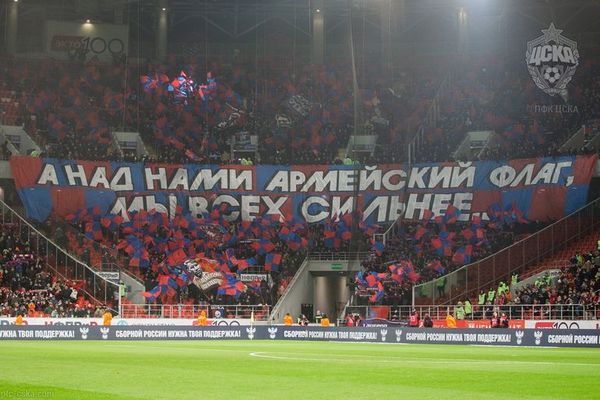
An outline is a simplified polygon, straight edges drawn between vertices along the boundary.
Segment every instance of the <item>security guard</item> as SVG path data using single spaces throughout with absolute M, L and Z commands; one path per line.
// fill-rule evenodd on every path
M 517 284 L 518 280 L 518 275 L 516 272 L 512 274 L 511 281 L 511 287 L 515 286 Z
M 465 314 L 465 310 L 463 306 L 463 303 L 459 301 L 457 306 L 455 309 L 455 316 L 457 320 L 464 320 Z
M 490 288 L 488 292 L 487 300 L 489 303 L 493 303 L 495 296 L 496 292 L 497 291 L 492 288 Z
M 478 305 L 481 306 L 485 305 L 486 300 L 486 296 L 483 290 L 480 290 L 480 292 L 478 298 Z
M 473 308 L 471 303 L 469 299 L 467 298 L 464 303 L 464 310 L 466 317 L 470 319 L 474 316 L 472 314 L 473 312 Z

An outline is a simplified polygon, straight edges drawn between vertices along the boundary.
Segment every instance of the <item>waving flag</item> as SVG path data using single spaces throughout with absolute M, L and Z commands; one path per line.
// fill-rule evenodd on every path
M 278 271 L 282 260 L 282 258 L 281 254 L 277 253 L 269 253 L 265 258 L 265 269 L 268 271 Z

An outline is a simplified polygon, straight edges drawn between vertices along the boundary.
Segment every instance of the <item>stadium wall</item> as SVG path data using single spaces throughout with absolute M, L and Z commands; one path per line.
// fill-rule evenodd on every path
M 567 330 L 504 329 L 426 329 L 350 328 L 292 327 L 268 326 L 226 327 L 134 326 L 3 326 L 0 329 L 0 340 L 125 340 L 278 340 L 360 342 L 410 344 L 456 344 L 549 347 L 581 347 L 596 348 L 600 347 L 600 332 L 596 330 L 579 330 L 575 332 Z

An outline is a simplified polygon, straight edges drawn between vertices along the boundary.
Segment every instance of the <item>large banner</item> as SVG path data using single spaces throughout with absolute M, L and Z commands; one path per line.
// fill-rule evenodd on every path
M 218 207 L 228 220 L 250 220 L 259 215 L 274 215 L 284 219 L 297 218 L 312 223 L 353 211 L 361 211 L 365 220 L 372 223 L 394 222 L 402 213 L 408 219 L 427 219 L 444 214 L 451 204 L 457 210 L 458 220 L 466 221 L 475 216 L 487 219 L 491 210 L 513 211 L 529 220 L 551 220 L 560 218 L 585 205 L 590 181 L 597 161 L 597 155 L 589 155 L 503 161 L 487 161 L 463 163 L 424 163 L 409 168 L 404 165 L 350 166 L 342 165 L 260 166 L 180 165 L 46 159 L 22 156 L 11 157 L 11 166 L 16 185 L 29 217 L 42 222 L 52 214 L 64 216 L 86 208 L 95 208 L 103 215 L 110 213 L 120 215 L 128 221 L 128 212 L 155 209 L 173 216 L 177 210 L 200 216 Z
M 362 342 L 395 343 L 407 344 L 412 343 L 423 344 L 531 346 L 573 347 L 596 348 L 600 347 L 600 334 L 593 330 L 580 330 L 576 332 L 567 330 L 499 329 L 423 329 L 405 328 L 401 329 L 383 328 L 342 328 L 263 326 L 244 326 L 200 327 L 167 326 L 18 326 L 0 326 L 0 340 L 155 340 L 271 340 Z

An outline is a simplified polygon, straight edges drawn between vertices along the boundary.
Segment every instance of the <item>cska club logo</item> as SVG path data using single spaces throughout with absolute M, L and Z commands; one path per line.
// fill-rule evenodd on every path
M 551 96 L 560 95 L 566 103 L 568 99 L 567 86 L 570 82 L 577 68 L 579 59 L 579 55 L 576 42 L 561 35 L 562 30 L 556 29 L 552 22 L 550 28 L 541 31 L 544 34 L 527 43 L 526 59 L 528 70 L 537 87 L 546 93 Z

